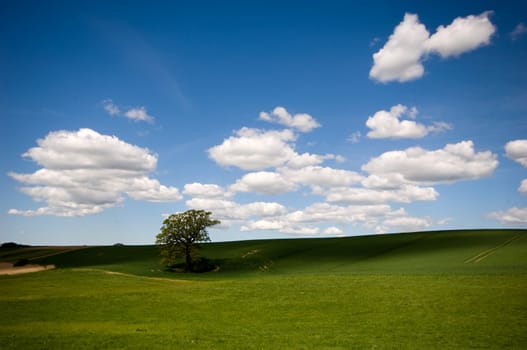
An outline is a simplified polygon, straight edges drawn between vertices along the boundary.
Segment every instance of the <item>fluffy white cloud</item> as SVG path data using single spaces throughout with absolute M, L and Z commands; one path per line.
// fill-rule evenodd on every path
M 344 234 L 342 230 L 341 229 L 334 226 L 330 226 L 332 227 L 329 227 L 324 230 L 324 234 L 329 235 L 343 236 Z
M 130 109 L 124 113 L 124 116 L 129 119 L 136 121 L 145 121 L 151 123 L 154 121 L 154 117 L 148 114 L 145 107 L 138 107 Z
M 297 186 L 292 182 L 283 177 L 281 174 L 274 172 L 261 171 L 246 174 L 241 179 L 237 180 L 235 184 L 230 187 L 230 190 L 236 192 L 251 192 L 270 195 L 276 194 L 280 194 L 296 190 Z
M 444 58 L 452 56 L 457 56 L 463 53 L 471 51 L 479 47 L 490 44 L 490 39 L 496 30 L 496 28 L 491 22 L 489 17 L 492 12 L 488 11 L 476 16 L 472 15 L 463 18 L 461 17 L 456 18 L 450 25 L 446 26 L 440 25 L 426 43 L 426 48 L 428 52 L 436 52 Z
M 511 159 L 519 163 L 525 167 L 527 167 L 527 139 L 519 139 L 521 140 L 516 140 L 508 142 L 505 146 L 506 156 Z
M 412 118 L 415 118 L 417 114 L 417 110 L 415 107 L 409 108 L 406 106 L 399 104 L 391 107 L 390 111 L 382 110 L 378 111 L 373 116 L 367 117 L 366 126 L 372 130 L 366 135 L 370 138 L 390 138 L 394 139 L 409 138 L 421 138 L 425 136 L 430 132 L 439 132 L 452 128 L 448 123 L 436 123 L 431 126 L 427 126 L 418 123 L 413 120 L 399 120 L 402 116 L 407 115 Z
M 498 165 L 496 155 L 489 151 L 479 152 L 474 151 L 473 141 L 463 141 L 456 144 L 448 144 L 442 149 L 431 151 L 418 147 L 414 147 L 401 151 L 390 151 L 370 160 L 367 164 L 362 166 L 363 170 L 379 177 L 387 176 L 391 179 L 398 178 L 406 183 L 417 184 L 449 183 L 461 180 L 474 179 L 490 176 Z
M 330 203 L 370 204 L 378 204 L 390 202 L 398 202 L 409 203 L 417 201 L 429 201 L 436 200 L 439 195 L 434 188 L 428 187 L 417 187 L 419 186 L 405 184 L 396 189 L 383 190 L 362 188 L 345 187 L 341 188 L 331 188 L 326 194 L 326 201 Z
M 272 167 L 280 166 L 296 156 L 297 154 L 289 143 L 297 139 L 293 132 L 289 130 L 275 131 L 265 131 L 245 127 L 235 132 L 236 135 L 224 140 L 222 144 L 213 147 L 208 150 L 209 157 L 217 163 L 223 166 L 235 166 L 244 170 L 260 170 Z
M 259 116 L 260 120 L 276 123 L 292 128 L 299 130 L 301 132 L 309 132 L 316 128 L 320 127 L 320 125 L 311 115 L 303 113 L 299 114 L 292 115 L 283 107 L 277 106 L 274 110 L 269 113 L 265 112 L 261 112 Z
M 424 68 L 421 61 L 424 51 L 425 44 L 429 37 L 429 33 L 424 25 L 419 22 L 417 15 L 407 13 L 404 17 L 403 21 L 395 28 L 388 41 L 380 50 L 373 55 L 374 64 L 370 71 L 370 78 L 383 82 L 396 80 L 402 82 L 413 80 L 421 77 L 424 73 Z
M 359 182 L 364 178 L 357 173 L 352 171 L 327 167 L 315 166 L 309 166 L 299 169 L 282 168 L 278 171 L 289 181 L 299 185 L 315 187 L 336 187 L 349 186 Z
M 374 63 L 370 71 L 370 78 L 382 82 L 396 81 L 404 82 L 420 78 L 424 73 L 423 60 L 430 54 L 436 53 L 444 57 L 456 56 L 488 44 L 496 29 L 489 19 L 491 12 L 488 11 L 476 16 L 472 15 L 463 18 L 458 17 L 449 26 L 439 26 L 431 37 L 425 26 L 419 22 L 418 15 L 406 13 L 402 22 L 396 27 L 383 48 L 373 55 Z
M 112 207 L 123 200 L 123 193 L 136 200 L 157 201 L 176 201 L 182 198 L 177 188 L 161 185 L 159 181 L 148 177 L 148 173 L 155 170 L 157 163 L 157 155 L 153 154 L 147 149 L 129 144 L 114 136 L 102 135 L 90 129 L 81 129 L 77 131 L 58 131 L 49 133 L 45 138 L 37 141 L 39 147 L 32 147 L 22 156 L 31 159 L 43 167 L 31 174 L 8 173 L 12 178 L 26 185 L 20 189 L 37 201 L 47 202 L 47 207 L 27 211 L 11 210 L 11 214 L 34 215 L 81 216 L 100 212 L 105 208 Z
M 488 217 L 499 220 L 502 224 L 511 225 L 518 224 L 523 225 L 527 225 L 527 208 L 521 208 L 513 207 L 504 212 L 502 211 L 495 212 L 488 214 Z
M 192 197 L 207 198 L 225 198 L 232 197 L 232 193 L 228 192 L 222 187 L 215 184 L 203 184 L 194 182 L 196 183 L 185 184 L 183 193 Z
M 394 217 L 383 221 L 383 226 L 392 231 L 395 230 L 401 232 L 407 232 L 423 230 L 431 225 L 431 223 L 428 219 L 408 216 L 397 216 L 399 217 Z

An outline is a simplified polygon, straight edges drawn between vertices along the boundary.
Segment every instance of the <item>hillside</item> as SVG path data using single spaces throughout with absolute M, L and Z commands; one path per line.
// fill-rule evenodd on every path
M 429 274 L 520 273 L 527 272 L 527 230 L 468 230 L 393 234 L 338 238 L 290 239 L 245 241 L 203 244 L 202 255 L 213 261 L 219 267 L 218 271 L 199 275 L 200 278 L 227 276 L 234 274 L 250 274 L 266 272 L 276 274 L 303 273 L 328 273 Z M 148 276 L 167 276 L 180 275 L 167 272 L 160 266 L 158 250 L 155 246 L 102 246 L 79 249 L 62 249 L 41 247 L 19 248 L 0 252 L 0 261 L 13 261 L 21 257 L 29 257 L 34 264 L 48 265 L 52 264 L 60 268 L 97 268 Z

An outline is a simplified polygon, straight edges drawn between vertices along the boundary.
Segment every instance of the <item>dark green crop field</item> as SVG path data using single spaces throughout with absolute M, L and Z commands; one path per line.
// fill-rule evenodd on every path
M 158 251 L 154 246 L 127 246 L 89 247 L 73 250 L 54 248 L 9 248 L 0 250 L 0 261 L 13 262 L 20 258 L 29 258 L 32 264 L 54 264 L 58 269 L 28 274 L 0 277 L 0 348 L 5 349 L 471 349 L 527 349 L 527 230 L 473 230 L 398 234 L 328 239 L 297 239 L 212 243 L 204 245 L 202 253 L 218 267 L 213 273 L 189 274 L 167 272 L 160 266 Z

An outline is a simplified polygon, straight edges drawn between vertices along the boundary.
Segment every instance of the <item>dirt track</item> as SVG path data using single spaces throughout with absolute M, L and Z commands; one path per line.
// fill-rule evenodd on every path
M 38 265 L 29 265 L 17 267 L 14 267 L 13 264 L 9 263 L 0 263 L 0 275 L 12 275 L 42 271 L 47 270 L 53 269 L 56 267 L 53 265 L 48 265 L 44 266 Z

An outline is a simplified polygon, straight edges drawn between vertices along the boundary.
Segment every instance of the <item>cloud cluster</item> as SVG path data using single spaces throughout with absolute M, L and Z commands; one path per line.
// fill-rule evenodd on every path
M 432 125 L 428 126 L 418 123 L 414 120 L 401 120 L 401 116 L 408 116 L 413 119 L 417 116 L 417 110 L 415 107 L 409 108 L 406 106 L 399 104 L 391 107 L 390 111 L 382 110 L 378 111 L 373 116 L 367 117 L 366 126 L 372 130 L 366 135 L 370 138 L 380 139 L 385 138 L 397 139 L 408 138 L 421 138 L 427 135 L 431 132 L 441 132 L 452 128 L 449 124 L 442 122 L 437 122 Z
M 256 129 L 244 127 L 208 150 L 209 157 L 221 166 L 232 166 L 247 171 L 232 184 L 224 188 L 211 185 L 192 184 L 185 187 L 185 194 L 192 196 L 186 203 L 189 207 L 210 210 L 221 220 L 228 223 L 239 223 L 242 231 L 271 230 L 291 234 L 311 235 L 318 234 L 342 234 L 342 229 L 333 225 L 357 225 L 373 231 L 414 230 L 423 229 L 440 222 L 429 218 L 412 217 L 403 209 L 392 209 L 391 203 L 410 203 L 418 201 L 434 201 L 440 196 L 434 185 L 481 178 L 492 174 L 498 164 L 495 154 L 488 151 L 476 152 L 472 141 L 464 141 L 435 150 L 428 150 L 418 147 L 409 148 L 405 150 L 386 152 L 372 159 L 361 167 L 362 173 L 346 169 L 336 168 L 322 164 L 329 160 L 337 160 L 341 157 L 331 154 L 323 155 L 297 152 L 295 143 L 299 136 L 296 131 L 308 132 L 311 128 L 300 129 L 294 118 L 283 109 L 276 109 L 270 114 L 261 114 L 261 119 L 289 127 L 281 130 Z M 408 137 L 412 135 L 422 137 L 428 133 L 446 129 L 446 124 L 426 126 L 415 122 L 418 109 L 397 105 L 389 111 L 381 111 L 369 119 L 370 126 L 384 137 Z M 252 203 L 240 204 L 233 197 L 240 193 L 254 194 L 276 198 L 290 192 L 297 192 L 304 188 L 310 189 L 310 196 L 320 197 L 325 201 L 312 204 L 303 209 L 289 209 L 276 202 L 258 202 L 257 207 L 250 210 Z M 310 115 L 311 126 L 320 124 Z M 403 114 L 412 120 L 399 120 Z
M 160 184 L 158 180 L 149 178 L 148 174 L 154 171 L 157 165 L 157 155 L 153 154 L 147 149 L 126 143 L 114 136 L 102 135 L 90 129 L 80 129 L 76 131 L 57 131 L 49 133 L 45 138 L 37 141 L 39 147 L 33 147 L 23 154 L 24 157 L 32 160 L 43 167 L 31 174 L 9 173 L 12 178 L 25 185 L 19 189 L 39 202 L 45 202 L 46 206 L 33 210 L 23 210 L 11 209 L 9 213 L 30 216 L 38 215 L 79 216 L 98 213 L 105 209 L 116 205 L 124 200 L 123 194 L 136 200 L 153 201 L 176 201 L 182 198 L 177 188 Z
M 143 106 L 132 108 L 130 108 L 123 112 L 111 99 L 107 99 L 102 101 L 103 107 L 106 112 L 111 116 L 122 116 L 128 119 L 135 121 L 143 121 L 149 123 L 153 123 L 155 119 L 154 117 L 148 114 L 146 108 Z
M 489 44 L 492 36 L 495 32 L 496 28 L 489 19 L 491 12 L 487 11 L 479 15 L 470 15 L 466 17 L 459 17 L 446 27 L 442 25 L 437 28 L 435 33 L 431 35 L 423 24 L 419 22 L 418 15 L 406 13 L 402 22 L 396 26 L 385 45 L 377 52 L 373 56 L 374 63 L 370 71 L 370 78 L 382 82 L 398 81 L 403 82 L 417 79 L 423 76 L 424 72 L 423 62 L 430 54 L 438 54 L 443 58 L 457 56 Z

